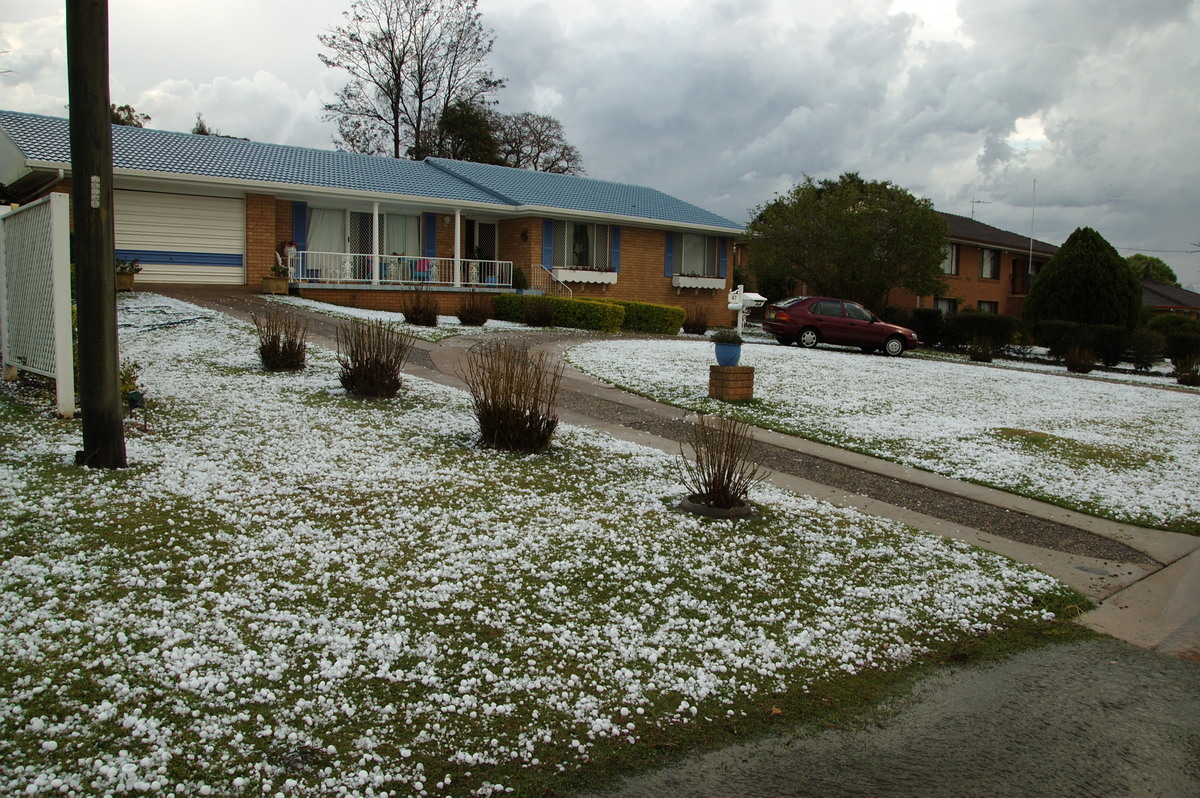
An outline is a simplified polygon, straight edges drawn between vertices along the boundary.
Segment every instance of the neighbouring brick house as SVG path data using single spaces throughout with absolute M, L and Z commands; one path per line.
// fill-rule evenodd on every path
M 422 287 L 443 295 L 442 312 L 451 312 L 465 291 L 510 291 L 518 269 L 533 289 L 556 293 L 696 306 L 707 310 L 711 323 L 728 323 L 727 294 L 735 241 L 743 226 L 654 189 L 614 182 L 433 158 L 420 162 L 208 136 L 113 126 L 114 220 L 118 256 L 141 260 L 143 282 L 258 284 L 277 262 L 289 266 L 292 291 L 317 299 L 372 308 L 398 309 L 405 292 Z M 8 202 L 26 202 L 50 192 L 72 190 L 68 120 L 0 110 L 0 184 Z
M 942 213 L 948 224 L 950 241 L 943 267 L 948 288 L 942 297 L 917 296 L 903 289 L 894 289 L 889 296 L 888 305 L 904 309 L 938 307 L 947 315 L 968 309 L 1019 316 L 1023 302 L 1038 271 L 1058 250 L 1057 246 L 999 229 L 970 218 Z
M 1195 319 L 1200 319 L 1200 294 L 1183 288 L 1143 279 L 1140 283 L 1142 290 L 1142 301 L 1144 306 L 1151 309 L 1156 313 L 1165 314 L 1183 314 Z

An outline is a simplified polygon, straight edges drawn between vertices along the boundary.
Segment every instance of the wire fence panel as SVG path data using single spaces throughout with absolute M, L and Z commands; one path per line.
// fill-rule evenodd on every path
M 0 216 L 0 338 L 6 375 L 13 369 L 21 369 L 55 379 L 59 414 L 67 417 L 74 414 L 74 361 L 71 310 L 69 248 L 69 200 L 66 194 L 56 193 Z

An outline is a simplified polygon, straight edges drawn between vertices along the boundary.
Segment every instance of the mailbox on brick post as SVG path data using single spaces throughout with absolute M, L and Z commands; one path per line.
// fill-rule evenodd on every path
M 708 397 L 724 401 L 739 401 L 753 398 L 754 376 L 754 368 L 750 366 L 733 366 L 716 365 L 710 366 L 709 387 Z M 756 293 L 745 292 L 744 287 L 740 285 L 728 294 L 728 308 L 737 312 L 737 336 L 740 340 L 744 327 L 745 319 L 750 309 L 766 304 L 766 297 Z

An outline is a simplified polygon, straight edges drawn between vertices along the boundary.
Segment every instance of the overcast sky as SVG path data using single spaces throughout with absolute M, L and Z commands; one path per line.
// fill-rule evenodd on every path
M 591 177 L 649 185 L 743 223 L 755 208 L 809 174 L 819 178 L 857 170 L 864 178 L 889 180 L 933 201 L 939 210 L 969 217 L 1059 245 L 1078 226 L 1093 226 L 1124 255 L 1139 251 L 1156 254 L 1174 267 L 1184 285 L 1200 283 L 1200 240 L 1200 0 L 1154 0 L 478 0 L 484 23 L 496 33 L 491 68 L 509 83 L 499 96 L 501 110 L 542 112 L 560 119 Z M 334 124 L 321 121 L 321 103 L 345 84 L 345 74 L 320 65 L 316 36 L 340 19 L 350 0 L 209 0 L 197 4 L 158 0 L 109 0 L 112 100 L 152 116 L 151 128 L 190 131 L 198 111 L 221 132 L 282 144 L 331 147 Z M 63 2 L 3 0 L 0 15 L 0 69 L 0 108 L 64 116 L 67 99 Z

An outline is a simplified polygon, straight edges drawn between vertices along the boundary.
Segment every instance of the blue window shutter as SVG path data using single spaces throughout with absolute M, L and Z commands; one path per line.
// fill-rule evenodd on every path
M 722 237 L 719 241 L 719 276 L 723 279 L 727 277 L 727 270 L 728 250 L 727 252 L 728 239 Z
M 427 213 L 424 217 L 424 231 L 423 256 L 427 258 L 432 258 L 436 257 L 437 249 L 436 235 L 437 225 L 437 215 L 432 213 Z
M 303 202 L 293 202 L 292 207 L 292 239 L 296 242 L 298 251 L 305 251 L 307 247 L 307 204 Z
M 671 278 L 674 274 L 674 235 L 668 231 L 665 235 L 664 275 Z
M 611 251 L 610 262 L 613 272 L 619 274 L 620 272 L 620 257 L 621 229 L 618 225 L 611 228 Z
M 542 246 L 542 264 L 547 270 L 554 267 L 553 257 L 554 221 L 550 219 L 543 219 Z

